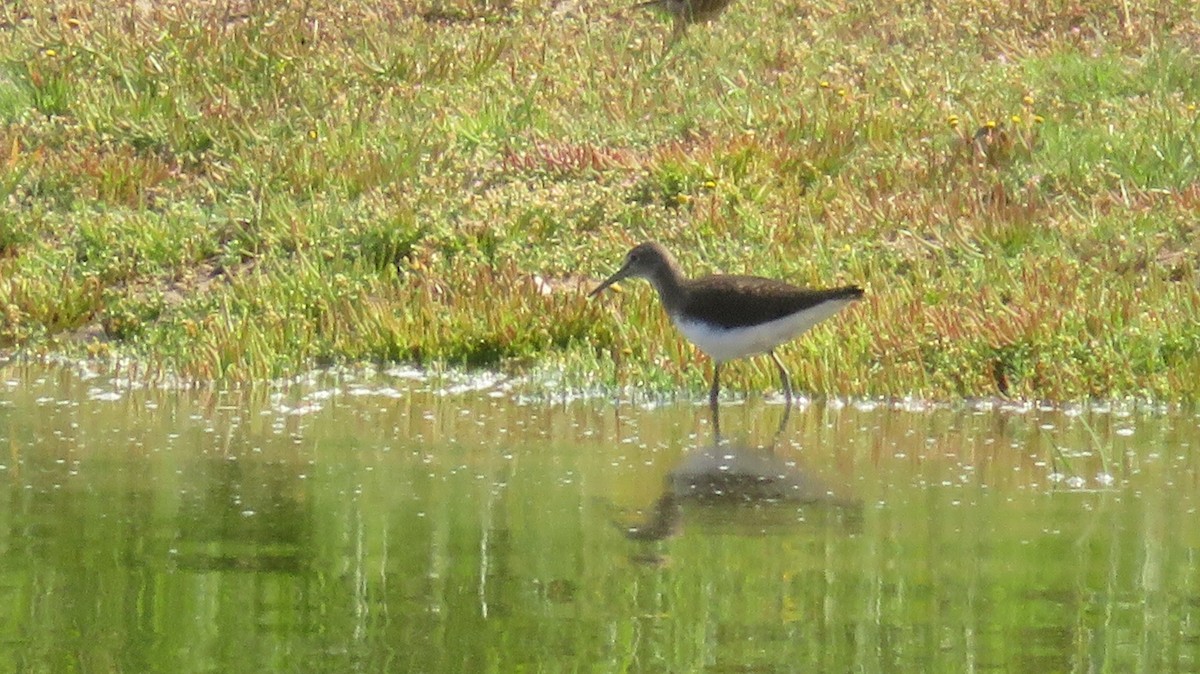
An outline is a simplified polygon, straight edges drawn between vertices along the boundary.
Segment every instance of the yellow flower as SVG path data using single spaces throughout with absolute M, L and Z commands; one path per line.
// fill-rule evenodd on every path
M 946 123 L 952 128 L 957 128 L 959 124 L 959 118 L 956 114 L 952 114 L 947 117 Z
M 318 132 L 315 130 L 310 130 L 308 133 L 309 138 L 312 140 L 317 140 L 318 138 Z
M 681 193 L 676 195 L 675 199 L 678 204 L 682 205 L 687 203 L 690 201 L 690 197 L 685 194 Z
M 711 190 L 716 188 L 716 181 L 710 179 L 704 183 L 704 188 Z
M 1030 95 L 1025 95 L 1022 100 L 1023 104 L 1027 106 L 1032 106 L 1034 103 L 1034 98 Z
M 44 51 L 44 54 L 46 57 L 53 58 L 57 56 L 57 52 L 54 48 L 49 48 Z
M 822 80 L 820 83 L 820 87 L 827 89 L 831 87 L 830 82 L 826 80 Z
M 1021 116 L 1018 114 L 1013 114 L 1010 118 L 1011 122 L 1015 125 L 1021 124 L 1022 120 Z
M 837 95 L 841 97 L 846 97 L 847 93 L 846 89 L 844 88 L 839 88 L 837 91 Z
M 989 120 L 983 125 L 989 129 L 995 129 L 999 124 L 994 120 Z
M 1033 120 L 1036 124 L 1040 124 L 1044 122 L 1045 121 L 1043 116 L 1039 115 L 1034 115 Z

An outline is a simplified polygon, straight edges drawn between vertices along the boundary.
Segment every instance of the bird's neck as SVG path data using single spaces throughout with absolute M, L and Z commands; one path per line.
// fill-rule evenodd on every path
M 683 305 L 687 290 L 684 277 L 678 267 L 673 260 L 668 260 L 667 264 L 660 268 L 656 274 L 649 279 L 657 291 L 667 313 L 675 316 Z

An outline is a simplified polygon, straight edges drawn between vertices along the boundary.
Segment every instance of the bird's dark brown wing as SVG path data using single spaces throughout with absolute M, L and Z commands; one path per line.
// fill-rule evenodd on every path
M 703 316 L 723 328 L 734 328 L 768 322 L 830 301 L 859 299 L 864 292 L 856 286 L 816 290 L 800 288 L 778 280 L 749 276 L 718 275 L 705 277 L 688 282 L 684 302 L 680 309 L 686 314 Z

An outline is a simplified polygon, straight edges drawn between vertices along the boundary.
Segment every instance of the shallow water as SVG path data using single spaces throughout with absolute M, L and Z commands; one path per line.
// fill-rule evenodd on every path
M 1152 672 L 1200 670 L 1200 417 L 1193 412 L 1113 407 L 1065 408 L 991 404 L 809 404 L 796 409 L 777 435 L 783 407 L 759 402 L 723 406 L 719 444 L 705 405 L 615 406 L 609 401 L 515 402 L 500 380 L 487 379 L 434 383 L 408 371 L 364 377 L 323 375 L 273 389 L 174 391 L 130 387 L 116 379 L 74 369 L 8 365 L 0 374 L 0 672 L 474 671 L 1075 671 Z

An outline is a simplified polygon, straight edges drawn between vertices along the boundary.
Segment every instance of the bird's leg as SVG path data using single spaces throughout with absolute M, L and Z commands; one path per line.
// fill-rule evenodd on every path
M 790 404 L 785 408 L 785 412 L 780 421 L 774 437 L 774 440 L 771 447 L 772 452 L 775 444 L 783 434 L 787 426 L 792 409 Z
M 789 413 L 793 402 L 793 394 L 790 380 L 790 376 L 787 370 L 773 349 L 769 353 L 779 370 L 785 393 L 787 409 Z
M 674 17 L 671 38 L 672 44 L 683 37 L 691 20 L 690 11 L 685 9 L 683 13 L 677 13 Z
M 672 31 L 665 46 L 663 54 L 664 59 L 684 36 L 688 26 L 688 20 L 683 16 L 677 14 L 674 18 Z
M 715 418 L 718 406 L 719 378 L 721 363 L 714 360 L 713 382 L 710 391 L 709 400 L 711 409 Z
M 710 409 L 712 421 L 713 435 L 713 441 L 714 447 L 719 446 L 722 442 L 722 437 L 720 429 L 719 410 L 716 405 L 710 405 Z

